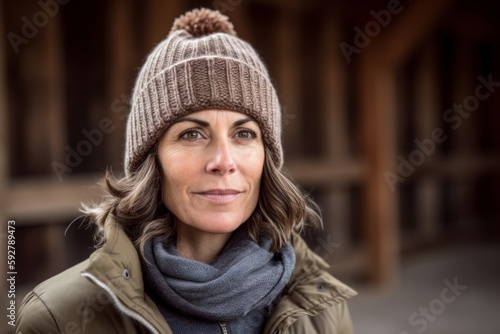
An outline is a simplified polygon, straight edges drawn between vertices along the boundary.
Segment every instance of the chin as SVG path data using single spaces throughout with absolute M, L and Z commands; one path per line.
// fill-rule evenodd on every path
M 205 231 L 203 232 L 222 234 L 232 233 L 247 220 L 245 219 L 234 217 L 229 217 L 226 215 L 215 215 L 210 217 L 205 218 L 202 224 L 198 225 L 198 229 Z

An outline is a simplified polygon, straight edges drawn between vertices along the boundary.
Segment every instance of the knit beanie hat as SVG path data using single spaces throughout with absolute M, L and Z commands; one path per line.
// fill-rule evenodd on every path
M 126 131 L 125 170 L 127 175 L 135 171 L 165 130 L 177 119 L 193 112 L 211 109 L 229 110 L 244 113 L 256 120 L 260 126 L 265 146 L 272 152 L 274 164 L 280 169 L 283 163 L 283 153 L 281 143 L 281 115 L 280 104 L 266 68 L 256 52 L 249 44 L 237 37 L 232 24 L 227 17 L 218 12 L 207 9 L 195 9 L 176 19 L 168 36 L 154 48 L 147 58 L 138 75 L 132 95 L 131 108 Z

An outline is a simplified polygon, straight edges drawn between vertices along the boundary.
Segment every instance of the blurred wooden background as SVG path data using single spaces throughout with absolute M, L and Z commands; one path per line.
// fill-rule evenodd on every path
M 99 198 L 95 185 L 108 165 L 121 174 L 127 104 L 136 73 L 149 50 L 167 35 L 174 18 L 189 9 L 200 6 L 218 8 L 231 18 L 240 37 L 250 42 L 262 56 L 274 80 L 283 106 L 285 159 L 288 172 L 323 207 L 325 230 L 307 235 L 312 247 L 333 266 L 333 272 L 345 279 L 367 279 L 380 285 L 397 284 L 398 268 L 405 254 L 456 242 L 498 242 L 500 215 L 500 92 L 494 91 L 466 116 L 446 110 L 471 100 L 466 97 L 477 95 L 478 77 L 500 82 L 500 4 L 496 1 L 355 1 L 221 0 L 211 1 L 161 0 L 81 1 L 18 1 L 0 1 L 0 93 L 0 225 L 5 226 L 8 219 L 16 219 L 18 284 L 27 288 L 86 257 L 92 250 L 92 230 L 79 229 L 80 219 L 64 234 L 69 223 L 78 216 L 78 203 Z M 419 155 L 416 140 L 429 142 L 437 128 L 447 140 Z M 414 171 L 395 179 L 401 158 L 415 161 Z M 383 27 L 382 9 L 391 14 Z M 6 227 L 1 227 L 2 244 L 4 244 Z M 27 20 L 37 32 L 25 27 Z M 360 30 L 369 38 L 359 37 Z

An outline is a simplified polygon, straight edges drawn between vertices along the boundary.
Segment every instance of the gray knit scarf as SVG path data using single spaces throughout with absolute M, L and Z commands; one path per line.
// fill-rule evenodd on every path
M 268 251 L 271 243 L 269 239 L 264 239 L 261 245 L 257 244 L 248 235 L 244 226 L 235 231 L 219 256 L 211 265 L 184 258 L 180 256 L 173 245 L 157 238 L 152 239 L 145 244 L 145 257 L 149 263 L 143 262 L 143 270 L 146 283 L 149 289 L 156 294 L 155 298 L 187 315 L 213 321 L 225 321 L 246 316 L 250 312 L 269 307 L 282 291 L 289 280 L 295 265 L 295 253 L 293 248 L 289 243 L 284 246 L 280 254 L 273 254 Z

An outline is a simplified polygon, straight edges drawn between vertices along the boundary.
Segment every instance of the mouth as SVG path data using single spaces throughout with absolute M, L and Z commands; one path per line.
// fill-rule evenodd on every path
M 237 190 L 231 189 L 213 189 L 209 190 L 200 192 L 196 192 L 195 194 L 204 198 L 212 202 L 219 204 L 224 204 L 229 203 L 235 199 L 237 196 L 243 192 Z

